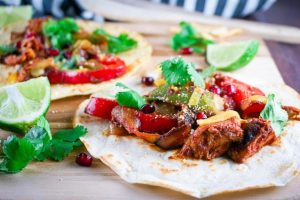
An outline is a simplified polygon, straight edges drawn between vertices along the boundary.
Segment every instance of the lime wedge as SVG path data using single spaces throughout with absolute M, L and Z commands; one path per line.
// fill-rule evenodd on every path
M 249 40 L 251 41 L 236 42 L 232 43 L 216 44 L 209 45 L 207 49 L 207 60 L 209 64 L 215 66 L 219 70 L 227 71 L 231 71 L 236 70 L 245 66 L 253 59 L 257 52 L 259 47 L 259 42 L 255 40 Z
M 22 133 L 26 132 L 38 119 L 40 117 L 46 113 L 49 107 L 51 94 L 50 93 L 50 83 L 46 77 L 39 77 L 41 78 L 32 79 L 28 81 L 7 86 L 0 88 L 0 127 L 6 129 Z
M 26 21 L 32 18 L 32 7 L 30 6 L 20 6 L 18 7 L 0 7 L 0 27 L 4 26 L 5 25 L 19 21 Z

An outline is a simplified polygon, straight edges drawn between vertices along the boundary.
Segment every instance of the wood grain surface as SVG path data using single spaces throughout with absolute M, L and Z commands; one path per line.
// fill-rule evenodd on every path
M 10 175 L 0 174 L 0 200 L 20 199 L 25 200 L 42 200 L 62 199 L 66 200 L 87 199 L 153 199 L 157 200 L 162 199 L 193 199 L 193 198 L 177 192 L 162 188 L 150 186 L 126 183 L 117 176 L 113 171 L 98 160 L 94 160 L 92 167 L 83 167 L 79 166 L 74 162 L 76 154 L 85 150 L 84 146 L 74 152 L 65 160 L 61 162 L 48 161 L 42 162 L 33 162 L 21 173 Z M 257 79 L 262 79 L 266 76 L 271 76 L 270 82 L 275 83 L 283 83 L 283 80 L 266 46 L 262 40 L 256 36 L 252 34 L 244 32 L 243 34 L 228 39 L 230 40 L 257 39 L 262 43 L 258 54 L 248 67 L 242 69 L 245 76 L 248 74 L 254 78 L 253 82 Z M 171 51 L 168 45 L 170 24 L 159 24 L 149 23 L 147 24 L 119 24 L 125 27 L 135 30 L 157 30 L 153 33 L 144 35 L 149 42 L 153 45 L 153 57 L 150 62 L 140 68 L 147 68 L 147 65 L 156 65 L 163 60 L 177 54 Z M 221 194 L 207 198 L 208 200 L 225 199 L 242 199 L 246 200 L 255 199 L 300 199 L 300 176 L 285 187 L 276 187 L 244 191 L 225 194 Z M 87 96 L 77 96 L 55 101 L 53 102 L 47 115 L 47 119 L 51 122 L 51 126 L 54 131 L 60 128 L 68 128 L 72 126 L 72 119 L 75 111 L 80 102 L 89 97 Z M 204 59 L 196 54 L 191 56 L 185 56 L 186 59 L 193 61 L 200 67 L 204 66 Z M 0 134 L 3 138 L 10 133 L 2 132 Z M 257 74 L 258 69 L 263 73 Z

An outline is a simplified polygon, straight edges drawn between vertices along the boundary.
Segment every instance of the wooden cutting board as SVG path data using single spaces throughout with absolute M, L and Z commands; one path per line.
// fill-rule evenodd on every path
M 178 192 L 162 188 L 144 185 L 132 184 L 127 183 L 119 178 L 113 171 L 98 160 L 94 160 L 92 167 L 83 167 L 79 166 L 74 162 L 76 154 L 87 150 L 83 147 L 74 152 L 65 160 L 61 162 L 48 161 L 31 163 L 23 172 L 11 175 L 0 174 L 0 199 L 19 199 L 26 200 L 41 199 L 45 200 L 60 199 L 68 200 L 85 199 L 156 199 L 194 199 Z M 227 40 L 258 39 L 261 43 L 259 52 L 255 59 L 245 68 L 232 75 L 238 78 L 241 76 L 248 77 L 247 82 L 255 85 L 261 81 L 266 81 L 269 83 L 283 83 L 283 80 L 264 42 L 257 36 L 250 33 L 242 33 Z M 168 46 L 170 25 L 165 23 L 159 24 L 148 23 L 144 24 L 119 24 L 133 30 L 142 32 L 146 38 L 153 46 L 153 56 L 149 63 L 141 67 L 141 70 L 146 69 L 147 66 L 156 65 L 163 60 L 176 55 Z M 257 199 L 261 200 L 266 199 L 300 199 L 300 176 L 286 186 L 251 190 L 218 195 L 207 198 L 211 200 L 216 199 Z M 53 102 L 47 115 L 48 120 L 51 122 L 51 126 L 54 131 L 59 128 L 70 128 L 72 125 L 72 118 L 76 108 L 87 96 L 78 96 L 55 101 Z M 185 56 L 186 59 L 193 61 L 200 66 L 204 66 L 204 59 L 196 55 Z M 4 137 L 9 133 L 1 132 L 1 136 Z

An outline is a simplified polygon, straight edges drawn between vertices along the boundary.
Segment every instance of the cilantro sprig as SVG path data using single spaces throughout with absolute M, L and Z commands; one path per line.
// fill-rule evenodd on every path
M 0 56 L 5 56 L 5 55 L 13 53 L 17 51 L 16 47 L 14 45 L 8 44 L 4 44 L 0 45 Z
M 96 29 L 92 34 L 92 42 L 95 43 L 102 42 L 106 42 L 107 44 L 107 49 L 108 53 L 120 53 L 135 48 L 137 45 L 137 41 L 129 37 L 128 34 L 123 33 L 116 37 L 107 33 L 107 32 L 102 29 Z
M 74 19 L 68 18 L 67 18 L 60 20 L 56 21 L 51 19 L 47 21 L 47 22 L 43 24 L 43 33 L 50 38 L 51 43 L 53 47 L 60 49 L 60 50 L 64 48 L 65 46 L 73 44 L 74 40 L 74 38 L 73 34 L 78 31 L 79 31 L 79 27 Z
M 38 121 L 35 126 L 33 126 L 23 138 L 19 138 L 14 135 L 9 137 L 3 142 L 2 149 L 3 153 L 2 158 L 0 165 L 0 171 L 7 173 L 15 173 L 19 172 L 29 164 L 33 160 L 37 160 L 42 161 L 46 159 L 52 159 L 58 161 L 62 160 L 71 153 L 74 147 L 81 145 L 79 137 L 85 135 L 87 130 L 82 126 L 79 125 L 72 129 L 66 130 L 60 130 L 52 137 L 49 124 L 45 118 L 41 117 Z
M 196 86 L 200 86 L 204 87 L 205 85 L 204 78 L 201 74 L 201 73 L 197 72 L 193 63 L 186 61 L 181 57 L 176 57 L 162 62 L 160 66 L 162 70 L 162 74 L 164 78 L 169 85 L 184 86 L 189 82 L 193 82 Z
M 124 91 L 118 92 L 115 96 L 116 99 L 119 105 L 124 106 L 140 109 L 144 104 L 146 104 L 145 98 L 140 95 L 135 91 L 131 89 L 125 85 L 121 83 L 117 83 L 116 86 L 120 87 L 126 90 Z
M 207 39 L 204 38 L 198 35 L 196 31 L 190 23 L 184 22 L 180 22 L 180 26 L 181 30 L 172 37 L 170 43 L 171 46 L 174 51 L 178 52 L 180 49 L 189 47 L 193 49 L 194 52 L 199 53 L 204 53 L 206 49 L 207 45 L 214 43 L 214 41 Z
M 288 120 L 288 115 L 286 111 L 282 109 L 281 103 L 276 99 L 274 94 L 269 94 L 267 97 L 267 102 L 264 108 L 260 114 L 260 117 L 271 121 L 271 125 L 277 137 L 278 136 L 279 136 Z

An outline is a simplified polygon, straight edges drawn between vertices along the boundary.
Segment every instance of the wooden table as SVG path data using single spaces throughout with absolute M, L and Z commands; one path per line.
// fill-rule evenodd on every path
M 136 185 L 129 184 L 120 179 L 113 171 L 98 160 L 94 160 L 92 167 L 88 168 L 78 166 L 74 161 L 77 153 L 86 150 L 83 148 L 74 152 L 65 160 L 61 162 L 48 161 L 31 163 L 22 173 L 11 175 L 0 175 L 0 199 L 31 199 L 43 200 L 62 199 L 128 199 L 193 199 L 193 198 L 177 192 L 162 188 L 143 185 Z M 260 199 L 300 199 L 300 192 L 299 194 L 300 176 L 286 187 L 276 188 L 259 189 L 219 195 L 207 198 L 211 200 L 218 199 Z M 81 96 L 63 99 L 53 102 L 47 116 L 48 120 L 51 122 L 52 129 L 63 128 L 67 128 L 71 126 L 71 122 L 75 109 L 81 101 L 87 98 L 87 96 Z M 262 44 L 259 53 L 249 68 L 244 68 L 242 73 L 254 76 L 261 66 L 258 64 L 265 64 L 262 74 L 257 75 L 262 79 L 266 75 L 272 75 L 274 82 L 282 82 L 280 75 L 264 43 L 261 40 Z M 149 65 L 156 64 L 172 55 L 177 55 L 167 46 L 168 36 L 146 35 L 146 37 L 153 46 L 154 50 L 153 57 Z M 194 55 L 186 58 L 198 63 L 204 63 L 203 58 Z M 246 34 L 237 37 L 243 39 L 258 37 Z M 155 28 L 156 24 L 152 24 L 153 28 Z M 164 26 L 166 30 L 169 28 Z

